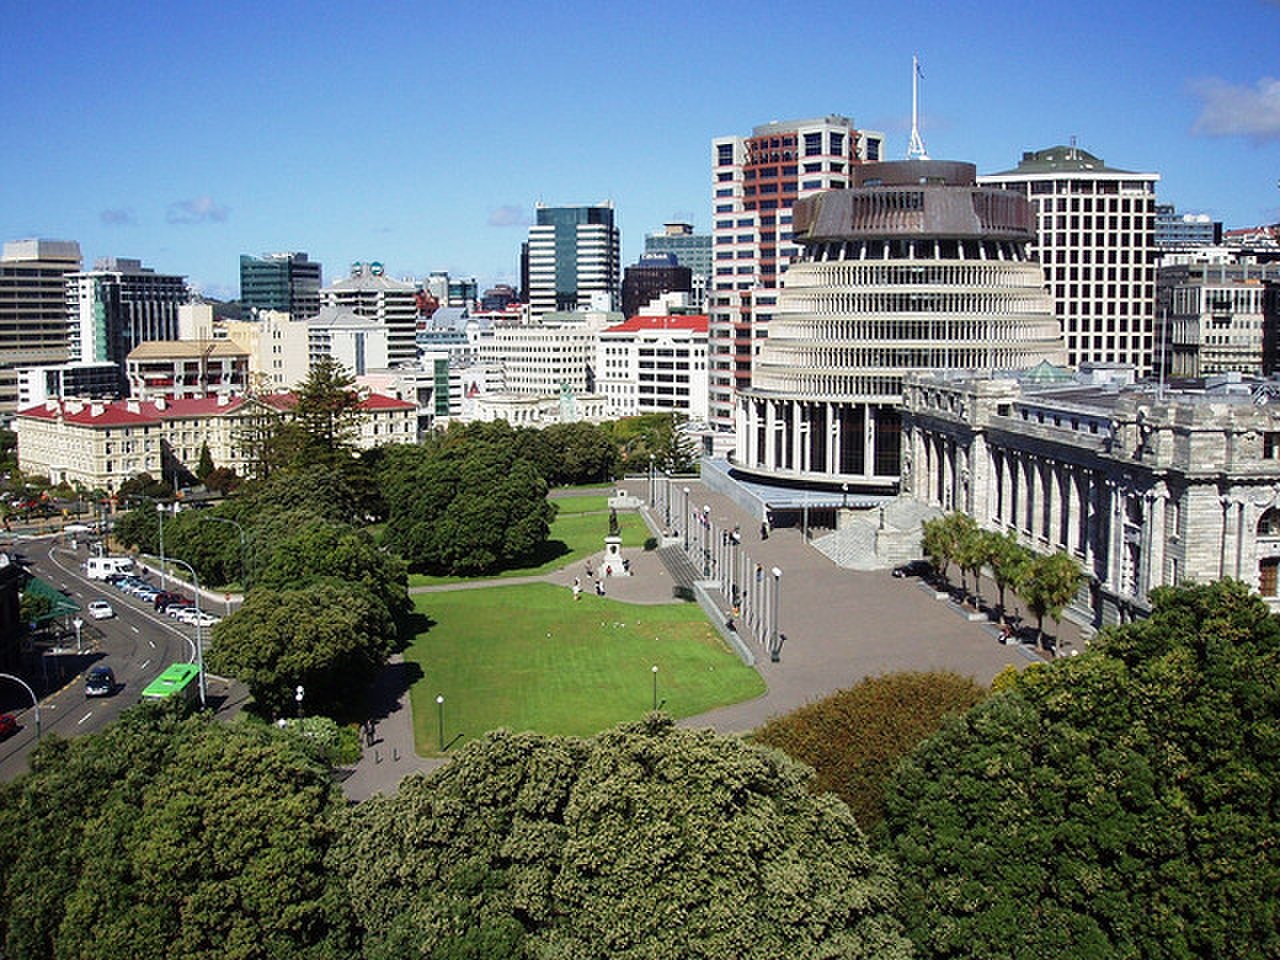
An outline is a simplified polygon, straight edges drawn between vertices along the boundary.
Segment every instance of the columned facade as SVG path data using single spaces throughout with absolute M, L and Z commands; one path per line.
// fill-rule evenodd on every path
M 906 374 L 933 369 L 1024 369 L 1065 358 L 1039 265 L 1027 257 L 1032 221 L 1027 202 L 1006 192 L 976 187 L 972 164 L 927 161 L 866 163 L 856 169 L 856 188 L 800 199 L 795 206 L 795 236 L 803 248 L 802 258 L 788 269 L 768 338 L 762 341 L 749 388 L 741 389 L 737 413 L 735 468 L 778 481 L 854 487 L 861 492 L 893 493 L 898 487 L 902 464 L 901 399 Z M 970 485 L 967 471 L 940 473 L 929 481 L 948 504 Z
M 1069 381 L 1054 385 L 1034 384 L 1011 376 L 993 379 L 961 374 L 913 376 L 906 387 L 902 491 L 930 505 L 967 512 L 985 529 L 1010 532 L 1039 553 L 1066 552 L 1075 558 L 1089 578 L 1074 607 L 1076 616 L 1098 625 L 1120 622 L 1149 610 L 1151 589 L 1188 580 L 1240 579 L 1256 589 L 1280 611 L 1280 411 L 1256 404 L 1248 387 L 1235 379 L 1194 391 L 1092 381 L 1089 369 Z

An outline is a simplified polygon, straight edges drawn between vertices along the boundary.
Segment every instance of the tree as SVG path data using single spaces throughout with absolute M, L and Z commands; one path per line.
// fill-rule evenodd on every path
M 543 459 L 527 456 L 537 467 L 548 484 L 554 486 L 603 482 L 613 478 L 618 462 L 618 451 L 607 431 L 596 425 L 584 422 L 552 424 L 542 430 L 525 429 L 522 433 L 544 450 Z
M 337 960 L 357 956 L 350 909 L 338 877 L 326 866 L 326 855 L 335 837 L 342 802 L 327 767 L 317 760 L 304 738 L 259 725 L 214 723 L 151 703 L 129 711 L 105 731 L 68 741 L 49 737 L 32 755 L 30 772 L 0 792 L 0 927 L 5 955 L 18 960 L 52 957 L 115 960 L 171 956 L 249 960 L 281 956 Z
M 1002 622 L 1006 619 L 1006 591 L 1011 586 L 1016 590 L 1022 581 L 1029 563 L 1033 556 L 1032 552 L 1018 543 L 1012 531 L 1001 533 L 988 531 L 984 533 L 984 543 L 985 561 L 991 572 L 998 589 L 998 604 Z
M 969 593 L 966 576 L 972 575 L 974 587 L 972 592 L 975 597 L 980 594 L 980 576 L 987 557 L 985 535 L 971 516 L 965 514 L 957 513 L 952 515 L 954 527 L 954 558 L 962 573 L 962 591 L 967 599 Z
M 209 670 L 245 681 L 260 713 L 273 719 L 295 710 L 295 686 L 304 686 L 306 708 L 311 712 L 343 715 L 356 710 L 377 670 L 386 663 L 396 639 L 395 625 L 383 602 L 359 585 L 323 582 L 296 589 L 251 589 L 242 607 L 214 627 L 211 647 L 205 659 Z
M 207 483 L 208 478 L 215 471 L 215 466 L 207 442 L 202 443 L 197 467 L 195 473 L 196 477 L 203 483 Z
M 769 721 L 752 735 L 755 742 L 774 747 L 815 769 L 814 791 L 830 791 L 848 804 L 863 831 L 872 831 L 882 819 L 884 787 L 898 762 L 938 729 L 946 717 L 966 711 L 987 693 L 974 679 L 949 672 L 906 672 L 866 678 L 855 685 Z
M 1043 621 L 1046 614 L 1057 621 L 1066 606 L 1075 596 L 1084 580 L 1084 576 L 1077 561 L 1066 553 L 1060 551 L 1049 555 L 1038 555 L 1032 558 L 1024 569 L 1019 588 L 1020 594 L 1030 610 L 1037 617 L 1037 633 L 1043 636 Z
M 946 580 L 951 562 L 956 559 L 959 551 L 961 539 L 977 526 L 966 514 L 955 512 L 922 523 L 922 549 L 942 578 Z
M 1280 692 L 1280 622 L 1240 583 L 1154 589 L 1151 618 L 1103 631 L 1088 652 L 1004 678 L 1003 689 L 947 725 L 903 763 L 886 796 L 886 839 L 903 879 L 903 917 L 922 957 L 1113 958 L 1275 957 L 1280 951 L 1280 916 L 1274 908 L 1280 875 Z
M 777 753 L 705 731 L 678 730 L 669 719 L 655 713 L 643 722 L 619 727 L 586 741 L 498 731 L 468 745 L 451 763 L 427 777 L 410 777 L 393 797 L 378 796 L 354 810 L 346 841 L 333 857 L 348 879 L 364 935 L 366 958 L 408 957 L 741 958 L 799 956 L 896 958 L 909 953 L 888 913 L 895 892 L 886 864 L 873 856 L 847 808 L 832 796 L 816 797 L 806 789 L 808 771 Z
M 339 455 L 350 455 L 358 428 L 360 398 L 354 388 L 354 380 L 334 358 L 326 356 L 312 364 L 308 376 L 296 389 L 295 421 L 305 433 L 306 442 L 303 453 L 310 463 L 316 459 L 330 463 Z

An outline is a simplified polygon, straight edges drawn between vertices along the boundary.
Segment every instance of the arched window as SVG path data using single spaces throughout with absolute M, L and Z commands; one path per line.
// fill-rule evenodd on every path
M 1265 511 L 1259 519 L 1256 533 L 1258 537 L 1280 537 L 1280 510 L 1274 507 Z

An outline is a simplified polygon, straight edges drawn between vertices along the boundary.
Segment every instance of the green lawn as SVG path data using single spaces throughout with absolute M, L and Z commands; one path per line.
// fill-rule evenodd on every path
M 564 501 L 556 501 L 563 507 L 551 526 L 550 537 L 539 561 L 526 567 L 511 569 L 492 575 L 491 579 L 497 579 L 545 574 L 564 567 L 604 550 L 604 539 L 609 529 L 607 504 L 598 512 L 585 512 L 563 509 Z M 633 512 L 618 513 L 620 532 L 625 547 L 642 547 L 650 534 L 641 516 Z M 409 577 L 409 586 L 437 585 L 459 583 L 473 578 L 450 576 L 434 576 L 413 573 Z M 574 498 L 575 504 L 577 500 L 594 500 L 595 498 Z M 599 502 L 604 504 L 607 498 L 601 497 Z
M 444 743 L 462 735 L 451 749 L 496 727 L 565 735 L 590 735 L 625 720 L 639 718 L 654 705 L 654 665 L 658 665 L 657 696 L 666 712 L 681 718 L 761 695 L 765 688 L 761 677 L 729 651 L 697 606 L 692 604 L 632 605 L 587 594 L 575 602 L 566 588 L 537 583 L 415 595 L 415 605 L 434 622 L 405 652 L 405 659 L 420 666 L 424 676 L 410 689 L 416 742 L 419 753 L 437 753 L 440 747 L 437 696 L 444 695 Z

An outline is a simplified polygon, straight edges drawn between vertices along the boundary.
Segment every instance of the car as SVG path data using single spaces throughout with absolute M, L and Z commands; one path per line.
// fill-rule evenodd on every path
M 100 664 L 92 667 L 86 676 L 85 683 L 85 697 L 98 697 L 113 695 L 116 689 L 116 679 L 113 671 L 108 665 Z
M 5 739 L 17 732 L 19 726 L 15 716 L 11 714 L 5 713 L 0 715 L 0 739 Z
M 184 601 L 185 599 L 181 594 L 169 591 L 161 591 L 152 599 L 154 609 L 158 611 L 164 610 L 167 606 Z
M 168 604 L 163 608 L 163 612 L 170 617 L 177 618 L 185 611 L 194 609 L 192 602 L 182 599 Z
M 96 620 L 108 619 L 115 616 L 115 611 L 109 602 L 105 600 L 100 599 L 91 601 L 87 606 L 87 610 L 90 616 Z
M 926 559 L 916 559 L 892 568 L 892 577 L 899 578 L 928 577 L 933 573 L 933 565 Z
M 190 621 L 194 625 L 205 627 L 211 627 L 217 624 L 221 621 L 220 617 L 202 611 L 199 616 Z

